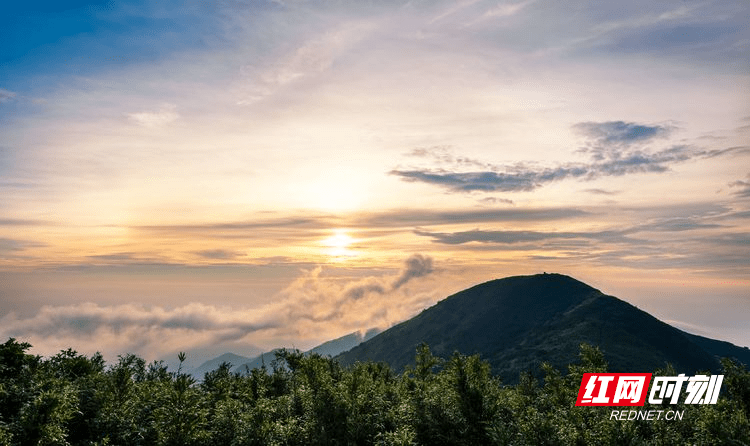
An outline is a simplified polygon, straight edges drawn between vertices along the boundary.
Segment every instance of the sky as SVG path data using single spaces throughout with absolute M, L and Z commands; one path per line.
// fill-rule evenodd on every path
M 88 355 L 100 350 L 108 359 L 130 352 L 155 360 L 182 350 L 207 357 L 229 351 L 248 355 L 279 346 L 306 348 L 355 331 L 391 327 L 453 293 L 480 282 L 513 275 L 555 272 L 570 275 L 684 330 L 750 346 L 750 21 L 750 7 L 745 0 L 727 1 L 430 1 L 236 0 L 216 1 L 80 1 L 7 4 L 0 21 L 0 335 L 31 342 L 34 353 L 48 355 L 70 347 Z

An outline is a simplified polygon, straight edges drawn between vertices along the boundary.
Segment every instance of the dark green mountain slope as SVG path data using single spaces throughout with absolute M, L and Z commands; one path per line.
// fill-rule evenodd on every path
M 750 349 L 747 347 L 739 347 L 726 341 L 722 341 L 683 332 L 690 340 L 708 352 L 719 358 L 725 357 L 736 360 L 746 365 L 750 365 Z
M 566 364 L 576 360 L 580 343 L 585 342 L 599 346 L 603 351 L 612 371 L 631 372 L 649 372 L 670 362 L 679 372 L 692 373 L 698 370 L 717 370 L 719 365 L 715 353 L 706 350 L 707 343 L 700 345 L 685 333 L 614 297 L 605 295 L 598 290 L 567 276 L 556 274 L 541 274 L 500 279 L 477 285 L 447 298 L 411 319 L 399 324 L 337 357 L 344 364 L 368 360 L 388 362 L 397 372 L 413 362 L 417 346 L 424 341 L 436 356 L 449 357 L 455 350 L 465 354 L 479 354 L 491 364 L 493 372 L 509 383 L 516 382 L 520 372 L 527 370 L 536 371 L 542 362 L 548 362 L 562 370 Z

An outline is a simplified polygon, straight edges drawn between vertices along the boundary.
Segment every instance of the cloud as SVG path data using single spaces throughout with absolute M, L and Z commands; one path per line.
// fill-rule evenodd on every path
M 746 8 L 739 1 L 709 2 L 695 2 L 687 4 L 672 5 L 668 2 L 650 3 L 634 1 L 625 6 L 612 3 L 601 3 L 595 7 L 587 9 L 588 14 L 582 15 L 584 19 L 579 23 L 573 51 L 586 56 L 598 55 L 637 54 L 664 60 L 677 58 L 692 64 L 717 64 L 723 69 L 740 68 L 746 61 L 747 32 L 744 25 L 747 20 Z
M 585 189 L 585 193 L 586 192 L 598 195 L 616 195 L 622 193 L 619 191 L 613 191 L 597 188 L 588 188 L 590 189 Z
M 321 216 L 302 217 L 259 218 L 259 219 L 247 221 L 240 221 L 220 222 L 200 224 L 153 225 L 132 226 L 133 229 L 151 232 L 184 233 L 229 234 L 237 232 L 247 235 L 248 231 L 252 231 L 260 229 L 286 227 L 313 229 L 322 229 L 331 227 L 331 220 L 329 216 L 319 215 Z
M 383 294 L 387 292 L 387 288 L 383 284 L 381 280 L 373 279 L 367 279 L 348 286 L 343 294 L 344 298 L 347 299 L 358 300 L 371 293 L 379 294 Z
M 704 158 L 712 158 L 727 155 L 745 155 L 750 154 L 750 146 L 736 146 L 723 149 L 719 149 L 703 151 L 698 154 Z
M 514 201 L 509 199 L 504 198 L 490 197 L 485 197 L 480 200 L 481 203 L 490 205 L 493 204 L 501 203 L 508 204 L 514 204 Z
M 432 210 L 404 209 L 375 213 L 362 213 L 355 219 L 355 225 L 367 227 L 387 227 L 424 226 L 456 223 L 501 222 L 534 222 L 564 220 L 589 216 L 589 213 L 580 209 L 569 207 L 551 207 L 549 208 L 524 208 L 502 209 L 458 210 Z
M 436 245 L 436 250 L 476 252 L 478 257 L 498 253 L 495 258 L 512 258 L 517 264 L 530 265 L 537 261 L 550 262 L 555 268 L 620 267 L 636 270 L 681 269 L 687 273 L 698 270 L 715 274 L 744 274 L 748 264 L 746 252 L 750 240 L 744 232 L 742 219 L 750 215 L 746 210 L 731 208 L 713 203 L 693 203 L 672 206 L 616 208 L 605 206 L 588 208 L 592 216 L 606 215 L 606 221 L 583 220 L 593 225 L 581 230 L 579 224 L 559 226 L 552 222 L 537 230 L 527 230 L 499 221 L 494 223 L 487 220 L 485 227 L 466 230 L 438 230 L 430 228 L 418 228 L 413 231 L 415 235 L 426 238 Z M 750 189 L 750 180 L 736 186 Z M 564 226 L 577 229 L 567 231 Z
M 737 57 L 742 55 L 742 38 L 747 36 L 741 30 L 742 25 L 736 22 L 719 24 L 713 23 L 677 23 L 634 31 L 628 30 L 619 34 L 611 43 L 603 45 L 601 49 L 615 52 L 668 54 L 673 57 L 677 55 L 685 57 L 691 50 L 698 53 L 707 60 L 711 60 L 710 55 L 706 50 L 712 47 L 715 51 L 714 60 L 725 60 L 728 64 L 738 62 Z M 728 44 L 730 41 L 736 45 Z
M 187 342 L 193 345 L 242 338 L 245 334 L 278 328 L 281 321 L 268 315 L 249 310 L 239 310 L 196 303 L 174 308 L 130 304 L 103 306 L 92 303 L 84 303 L 66 306 L 43 306 L 33 317 L 23 317 L 10 313 L 0 319 L 0 334 L 5 337 L 10 336 L 28 340 L 47 354 L 74 344 L 78 350 L 103 351 L 112 356 L 130 351 L 155 357 L 178 346 L 185 347 Z
M 154 129 L 164 127 L 174 122 L 180 118 L 176 105 L 172 104 L 166 104 L 156 111 L 145 111 L 127 114 L 128 118 L 134 123 L 141 126 Z
M 387 281 L 381 278 L 377 279 L 370 278 L 359 282 L 354 283 L 348 286 L 343 294 L 346 299 L 351 299 L 358 300 L 370 293 L 383 294 L 396 291 L 410 281 L 417 278 L 424 277 L 434 272 L 432 258 L 421 254 L 414 254 L 407 259 L 398 277 L 388 286 Z
M 460 245 L 473 242 L 499 244 L 511 244 L 537 242 L 554 239 L 587 239 L 600 238 L 605 235 L 614 235 L 621 236 L 623 233 L 594 233 L 572 232 L 549 232 L 527 231 L 511 231 L 481 230 L 460 231 L 450 233 L 442 232 L 433 232 L 421 230 L 415 230 L 414 233 L 421 236 L 431 237 L 437 243 L 452 245 Z
M 198 224 L 179 224 L 130 226 L 129 229 L 137 231 L 149 237 L 183 237 L 188 239 L 215 240 L 231 240 L 233 244 L 239 240 L 261 240 L 265 243 L 279 243 L 293 241 L 317 239 L 329 233 L 331 229 L 344 225 L 340 218 L 327 215 L 313 215 L 304 217 L 291 216 L 287 217 L 261 217 L 256 219 L 244 221 L 217 221 Z M 222 255 L 234 253 L 236 258 L 247 254 L 232 251 L 230 246 L 213 245 L 218 248 L 230 250 L 222 253 L 215 250 L 202 250 L 194 253 L 205 258 L 210 258 L 213 254 L 217 260 L 221 260 Z
M 537 173 L 531 172 L 507 173 L 499 173 L 486 171 L 482 172 L 452 172 L 428 170 L 393 170 L 389 173 L 410 182 L 419 182 L 441 186 L 455 192 L 470 192 L 474 191 L 493 192 L 528 191 L 535 189 L 539 186 Z
M 213 250 L 205 250 L 194 252 L 199 256 L 207 259 L 218 260 L 231 260 L 240 257 L 244 256 L 245 254 L 237 251 L 233 251 L 220 249 L 215 249 Z
M 10 102 L 16 98 L 17 94 L 11 91 L 1 88 L 0 89 L 0 104 L 6 103 Z
M 717 339 L 721 338 L 722 335 L 711 331 L 707 331 L 705 325 L 698 325 L 677 320 L 671 319 L 663 319 L 663 322 L 687 332 L 690 333 L 712 338 Z
M 597 231 L 528 231 L 477 230 L 449 232 L 420 230 L 414 231 L 418 235 L 431 238 L 434 243 L 447 246 L 451 250 L 461 249 L 479 253 L 512 252 L 512 261 L 523 264 L 534 264 L 538 261 L 548 262 L 556 268 L 615 267 L 622 267 L 635 270 L 675 270 L 711 272 L 731 276 L 745 273 L 748 264 L 746 253 L 750 239 L 739 229 L 733 232 L 731 227 L 724 227 L 704 220 L 711 217 L 659 220 L 640 225 Z
M 17 258 L 19 253 L 31 248 L 47 246 L 44 244 L 39 242 L 24 240 L 20 240 L 0 237 L 0 259 L 5 258 Z
M 619 176 L 636 173 L 665 172 L 669 170 L 671 165 L 689 160 L 695 155 L 690 147 L 684 146 L 675 146 L 670 148 L 652 153 L 643 151 L 627 152 L 611 152 L 607 160 L 589 165 L 589 172 L 585 179 L 595 179 L 604 176 Z
M 647 145 L 670 135 L 673 130 L 671 126 L 640 124 L 622 121 L 586 122 L 575 124 L 572 129 L 586 138 L 587 145 L 576 152 L 589 155 L 588 162 L 566 163 L 551 167 L 541 167 L 531 163 L 518 163 L 511 165 L 494 165 L 451 155 L 445 146 L 414 150 L 408 155 L 432 159 L 439 167 L 420 167 L 408 169 L 393 169 L 389 173 L 406 181 L 435 185 L 457 193 L 486 192 L 526 192 L 535 190 L 549 183 L 568 179 L 593 180 L 604 177 L 622 176 L 639 173 L 659 173 L 669 171 L 671 166 L 693 159 L 705 159 L 731 154 L 746 154 L 749 148 L 741 146 L 718 150 L 703 150 L 690 145 L 672 145 L 656 150 L 648 149 Z M 484 170 L 466 170 L 480 165 Z
M 0 219 L 0 226 L 41 226 L 52 225 L 53 223 L 45 221 L 40 220 L 22 219 Z
M 745 210 L 737 212 L 732 212 L 725 215 L 721 218 L 730 219 L 750 219 L 750 210 Z
M 592 180 L 605 176 L 621 176 L 636 173 L 665 172 L 669 170 L 670 165 L 690 159 L 690 155 L 680 146 L 653 153 L 637 152 L 591 164 L 568 164 L 552 168 L 539 168 L 521 165 L 509 166 L 506 172 L 485 171 L 477 172 L 453 172 L 442 170 L 393 170 L 389 173 L 409 182 L 420 182 L 440 186 L 452 192 L 464 193 L 471 192 L 526 192 L 535 190 L 549 183 L 566 179 L 577 179 Z
M 117 253 L 87 256 L 87 258 L 96 261 L 101 261 L 108 262 L 121 263 L 137 261 L 144 261 L 140 258 L 134 253 L 130 252 L 120 252 L 122 253 Z
M 126 328 L 141 328 L 182 329 L 190 331 L 219 330 L 231 330 L 254 331 L 277 326 L 274 321 L 265 321 L 256 317 L 247 318 L 248 313 L 224 311 L 220 308 L 198 303 L 194 303 L 171 309 L 160 307 L 148 307 L 131 304 L 108 306 L 101 306 L 91 303 L 57 307 L 44 306 L 31 321 L 33 326 L 16 325 L 14 331 L 21 335 L 34 334 L 50 336 L 60 333 L 91 334 L 103 327 L 109 327 L 116 331 Z
M 604 244 L 619 243 L 624 243 L 632 245 L 641 245 L 645 240 L 630 237 L 636 234 L 641 234 L 653 232 L 670 233 L 710 229 L 724 228 L 725 226 L 707 221 L 713 216 L 707 215 L 697 216 L 657 218 L 643 223 L 595 231 L 536 231 L 520 230 L 485 230 L 477 229 L 465 231 L 447 232 L 437 232 L 420 229 L 413 231 L 417 235 L 432 238 L 434 242 L 447 245 L 462 245 L 472 243 L 503 245 L 513 245 L 527 243 L 533 243 L 535 247 L 542 247 L 541 242 L 556 240 L 567 240 L 596 241 Z
M 648 231 L 667 232 L 678 232 L 705 229 L 709 229 L 724 228 L 725 226 L 718 224 L 705 222 L 707 216 L 697 217 L 685 217 L 663 218 L 657 220 L 653 222 L 637 225 L 630 230 L 632 232 L 644 232 Z
M 78 349 L 94 351 L 101 350 L 113 355 L 130 351 L 154 357 L 164 353 L 199 345 L 208 345 L 226 342 L 251 342 L 275 339 L 279 342 L 337 336 L 354 330 L 388 326 L 406 319 L 437 298 L 434 290 L 426 291 L 404 285 L 434 273 L 432 257 L 416 254 L 406 259 L 401 270 L 395 275 L 374 276 L 345 281 L 325 275 L 322 266 L 307 271 L 275 296 L 272 302 L 258 308 L 236 308 L 198 303 L 191 303 L 174 307 L 127 304 L 109 306 L 92 303 L 43 307 L 34 314 L 26 317 L 11 313 L 0 317 L 0 336 L 27 340 L 47 354 L 74 345 Z
M 286 303 L 282 312 L 286 314 L 286 319 L 296 327 L 314 326 L 317 331 L 322 328 L 319 324 L 324 323 L 332 327 L 341 327 L 341 332 L 375 327 L 386 328 L 409 317 L 424 306 L 426 302 L 433 302 L 436 297 L 435 290 L 414 292 L 403 286 L 407 283 L 431 275 L 434 271 L 432 257 L 416 254 L 406 260 L 402 269 L 396 277 L 382 276 L 368 277 L 342 284 L 338 281 L 324 277 L 322 268 L 318 267 L 295 281 L 279 294 Z
M 573 130 L 585 137 L 591 146 L 583 152 L 594 152 L 594 160 L 617 157 L 617 151 L 634 144 L 642 144 L 658 138 L 665 138 L 672 132 L 673 128 L 668 126 L 639 124 L 631 122 L 617 121 L 610 121 L 606 122 L 586 122 L 578 123 L 572 126 Z
M 441 145 L 436 146 L 417 148 L 408 153 L 407 156 L 426 159 L 439 165 L 445 165 L 453 167 L 458 166 L 469 168 L 490 169 L 493 167 L 491 164 L 475 159 L 463 156 L 453 155 L 451 146 Z
M 432 25 L 445 19 L 455 14 L 465 10 L 478 3 L 481 0 L 463 0 L 453 3 L 449 3 L 448 7 L 440 11 L 436 16 L 429 19 L 428 24 Z
M 286 86 L 300 81 L 306 77 L 324 72 L 331 68 L 337 58 L 344 54 L 361 39 L 372 27 L 364 22 L 346 24 L 335 30 L 329 30 L 314 38 L 309 39 L 289 54 L 278 57 L 276 61 L 259 68 L 255 65 L 247 65 L 242 67 L 241 72 L 249 77 L 244 98 L 239 101 L 240 105 L 250 104 L 273 94 L 278 90 Z
M 527 6 L 536 0 L 528 0 L 518 3 L 500 4 L 486 11 L 483 16 L 485 18 L 508 17 L 516 14 Z
M 750 198 L 750 174 L 747 175 L 748 181 L 743 180 L 739 180 L 729 183 L 729 186 L 733 188 L 738 188 L 732 193 L 736 196 L 744 198 Z
M 383 231 L 390 232 L 406 228 L 410 231 L 414 226 L 428 226 L 459 222 L 466 223 L 497 222 L 539 222 L 582 218 L 591 215 L 586 211 L 572 207 L 528 208 L 494 208 L 484 207 L 465 210 L 439 209 L 397 209 L 374 212 L 358 212 L 348 216 L 314 215 L 307 217 L 286 217 L 259 219 L 250 221 L 211 222 L 202 224 L 130 226 L 129 230 L 134 230 L 161 237 L 182 237 L 204 241 L 208 239 L 224 240 L 229 239 L 233 242 L 239 240 L 271 239 L 275 244 L 279 241 L 312 241 L 319 244 L 323 237 L 330 236 L 331 228 L 345 227 L 355 229 L 359 232 L 371 232 L 382 235 Z M 192 253 L 205 258 L 230 259 L 233 253 L 238 258 L 247 254 L 227 248 L 196 251 Z M 514 204 L 511 200 L 490 197 L 482 203 L 503 203 Z M 294 259 L 278 257 L 278 262 L 287 263 Z M 253 258 L 253 262 L 267 260 L 262 258 Z M 144 257 L 132 260 L 144 261 Z
M 697 4 L 687 5 L 684 4 L 674 9 L 661 12 L 650 12 L 625 19 L 618 19 L 601 23 L 595 27 L 596 30 L 605 32 L 625 29 L 642 28 L 646 26 L 658 24 L 662 22 L 678 20 L 688 18 L 691 14 L 698 6 Z
M 424 256 L 420 254 L 414 254 L 406 260 L 406 266 L 399 277 L 393 282 L 392 287 L 393 290 L 397 290 L 411 280 L 416 278 L 423 277 L 433 272 L 433 262 L 431 257 Z

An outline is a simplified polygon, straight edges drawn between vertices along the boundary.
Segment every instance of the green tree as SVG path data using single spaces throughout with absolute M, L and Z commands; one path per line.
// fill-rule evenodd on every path
M 207 438 L 206 421 L 207 413 L 203 396 L 199 388 L 194 386 L 195 380 L 190 376 L 182 372 L 182 366 L 186 357 L 182 351 L 178 356 L 180 363 L 178 370 L 169 381 L 162 382 L 162 386 L 157 386 L 157 399 L 158 405 L 154 411 L 154 424 L 157 430 L 158 444 L 166 446 L 184 446 L 201 444 Z
M 25 353 L 32 346 L 25 342 L 18 343 L 15 338 L 11 338 L 0 346 L 0 421 L 4 425 L 3 431 L 8 433 L 2 435 L 6 438 L 12 436 L 13 426 L 17 419 L 21 409 L 32 398 L 32 390 L 36 374 L 41 358 Z

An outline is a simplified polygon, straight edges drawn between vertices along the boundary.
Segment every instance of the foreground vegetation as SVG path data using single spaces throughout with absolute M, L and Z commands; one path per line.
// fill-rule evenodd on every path
M 346 369 L 330 358 L 287 351 L 280 353 L 271 370 L 253 370 L 246 374 L 232 373 L 226 363 L 198 382 L 179 370 L 171 373 L 162 362 L 148 363 L 134 355 L 121 356 L 116 364 L 107 366 L 100 354 L 88 358 L 69 349 L 47 359 L 26 353 L 30 345 L 11 339 L 0 345 L 0 445 L 432 445 L 531 444 L 535 445 L 618 444 L 750 444 L 750 373 L 742 365 L 723 360 L 725 378 L 718 404 L 668 407 L 685 411 L 682 421 L 610 421 L 610 407 L 574 407 L 583 372 L 606 372 L 606 364 L 599 349 L 582 345 L 579 364 L 569 366 L 566 374 L 544 365 L 539 379 L 525 373 L 516 386 L 504 386 L 490 374 L 489 366 L 477 357 L 455 354 L 447 361 L 433 356 L 425 345 L 417 350 L 416 365 L 398 376 L 385 364 L 359 363 Z M 657 375 L 675 375 L 674 369 L 656 371 Z

